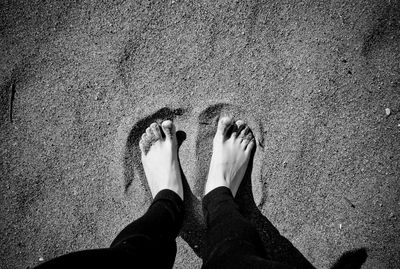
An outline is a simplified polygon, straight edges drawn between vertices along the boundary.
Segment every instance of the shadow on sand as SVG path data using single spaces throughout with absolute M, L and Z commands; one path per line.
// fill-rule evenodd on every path
M 314 268 L 311 264 L 293 245 L 289 240 L 282 236 L 269 220 L 264 216 L 256 205 L 253 198 L 251 182 L 251 173 L 254 155 L 250 159 L 249 165 L 244 178 L 236 196 L 235 199 L 238 204 L 242 214 L 245 218 L 249 219 L 256 228 L 260 236 L 267 254 L 268 259 L 301 268 Z
M 361 249 L 357 249 L 346 252 L 339 258 L 331 268 L 332 269 L 360 269 L 362 265 L 366 260 L 368 256 L 367 254 L 367 250 L 364 248 L 359 248 Z
M 242 215 L 252 223 L 256 228 L 262 241 L 267 254 L 267 259 L 293 266 L 297 268 L 315 268 L 293 245 L 290 241 L 280 234 L 278 230 L 273 225 L 261 212 L 256 205 L 253 198 L 251 182 L 251 176 L 254 154 L 253 154 L 241 185 L 235 198 L 240 208 Z M 205 223 L 198 220 L 202 220 L 201 201 L 192 193 L 184 175 L 182 172 L 184 185 L 185 205 L 185 210 L 186 214 L 183 228 L 180 235 L 189 245 L 200 258 L 204 258 L 204 244 L 203 237 L 206 231 Z M 367 258 L 367 253 L 365 248 L 358 249 L 346 252 L 337 260 L 331 268 L 334 269 L 341 269 L 360 268 Z M 186 136 L 183 132 L 177 137 L 181 144 Z
M 253 198 L 251 182 L 252 166 L 254 153 L 251 158 L 250 163 L 244 178 L 236 196 L 235 201 L 239 204 L 241 212 L 245 218 L 249 219 L 256 228 L 259 233 L 268 256 L 266 258 L 271 260 L 280 262 L 300 268 L 314 268 L 311 264 L 285 237 L 281 236 L 279 232 L 272 224 L 260 211 L 256 205 Z M 183 177 L 185 202 L 185 210 L 186 214 L 183 227 L 180 235 L 189 245 L 200 258 L 204 258 L 204 242 L 203 237 L 206 231 L 206 226 L 202 219 L 201 201 L 194 195 L 190 189 L 185 176 L 182 173 Z M 187 135 L 182 132 L 178 136 L 178 143 L 181 144 Z

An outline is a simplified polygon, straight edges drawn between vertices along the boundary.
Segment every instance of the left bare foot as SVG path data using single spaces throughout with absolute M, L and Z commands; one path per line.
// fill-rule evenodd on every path
M 146 133 L 143 134 L 139 143 L 141 151 L 141 157 L 145 173 L 153 198 L 155 197 L 158 192 L 164 189 L 168 189 L 173 191 L 179 195 L 183 199 L 183 191 L 180 166 L 178 158 L 178 149 L 175 126 L 169 119 L 161 123 L 161 128 L 157 123 L 153 123 L 146 129 Z

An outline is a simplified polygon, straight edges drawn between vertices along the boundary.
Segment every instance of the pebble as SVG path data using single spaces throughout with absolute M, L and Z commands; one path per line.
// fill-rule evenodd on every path
M 391 110 L 388 108 L 386 108 L 385 111 L 387 116 L 389 116 L 391 114 Z

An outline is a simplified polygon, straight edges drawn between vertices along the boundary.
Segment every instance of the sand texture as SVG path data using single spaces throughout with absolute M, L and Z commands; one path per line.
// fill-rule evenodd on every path
M 184 174 L 186 216 L 178 242 L 175 268 L 200 268 L 205 227 L 201 209 L 201 201 L 211 153 L 211 143 L 217 121 L 221 115 L 232 115 L 248 122 L 257 139 L 257 148 L 243 185 L 238 193 L 238 201 L 244 209 L 243 214 L 257 227 L 269 256 L 273 259 L 307 267 L 328 268 L 345 252 L 365 247 L 368 257 L 362 268 L 399 268 L 400 257 L 400 2 L 396 0 L 324 1 L 219 1 L 194 1 L 180 0 L 158 1 L 20 1 L 0 2 L 0 190 L 0 268 L 27 268 L 62 254 L 82 249 L 107 247 L 122 228 L 145 212 L 151 201 L 139 158 L 138 139 L 150 122 L 173 119 L 178 130 L 180 160 Z

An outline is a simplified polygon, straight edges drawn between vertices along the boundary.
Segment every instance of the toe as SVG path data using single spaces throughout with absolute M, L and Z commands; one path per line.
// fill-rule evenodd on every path
M 168 139 L 173 139 L 175 135 L 175 126 L 172 122 L 171 120 L 167 120 L 163 122 L 162 123 L 162 129 L 165 134 L 167 140 Z
M 241 128 L 243 129 L 241 129 L 238 137 L 242 139 L 244 139 L 247 135 L 249 132 L 250 128 L 246 125 Z
M 245 150 L 246 153 L 249 154 L 250 154 L 253 149 L 254 149 L 255 145 L 255 138 L 253 137 L 248 144 Z
M 139 142 L 139 146 L 142 153 L 143 154 L 145 153 L 146 143 L 146 139 L 147 135 L 144 133 L 143 133 Z
M 147 129 L 146 127 L 146 138 L 147 144 L 151 144 L 150 145 L 157 140 L 151 128 L 150 129 L 150 125 Z
M 160 129 L 158 124 L 156 123 L 152 123 L 150 126 L 151 129 L 155 138 L 158 140 L 160 140 L 162 137 Z
M 154 136 L 152 131 L 150 127 L 146 128 L 146 134 L 148 138 L 152 138 Z
M 247 149 L 246 148 L 250 142 L 253 138 L 253 136 L 251 132 L 250 132 L 246 135 L 245 135 L 241 143 L 243 149 Z M 244 131 L 243 129 L 242 133 Z
M 226 135 L 228 131 L 232 124 L 232 118 L 230 117 L 221 117 L 218 123 L 217 132 L 218 133 L 222 135 Z

